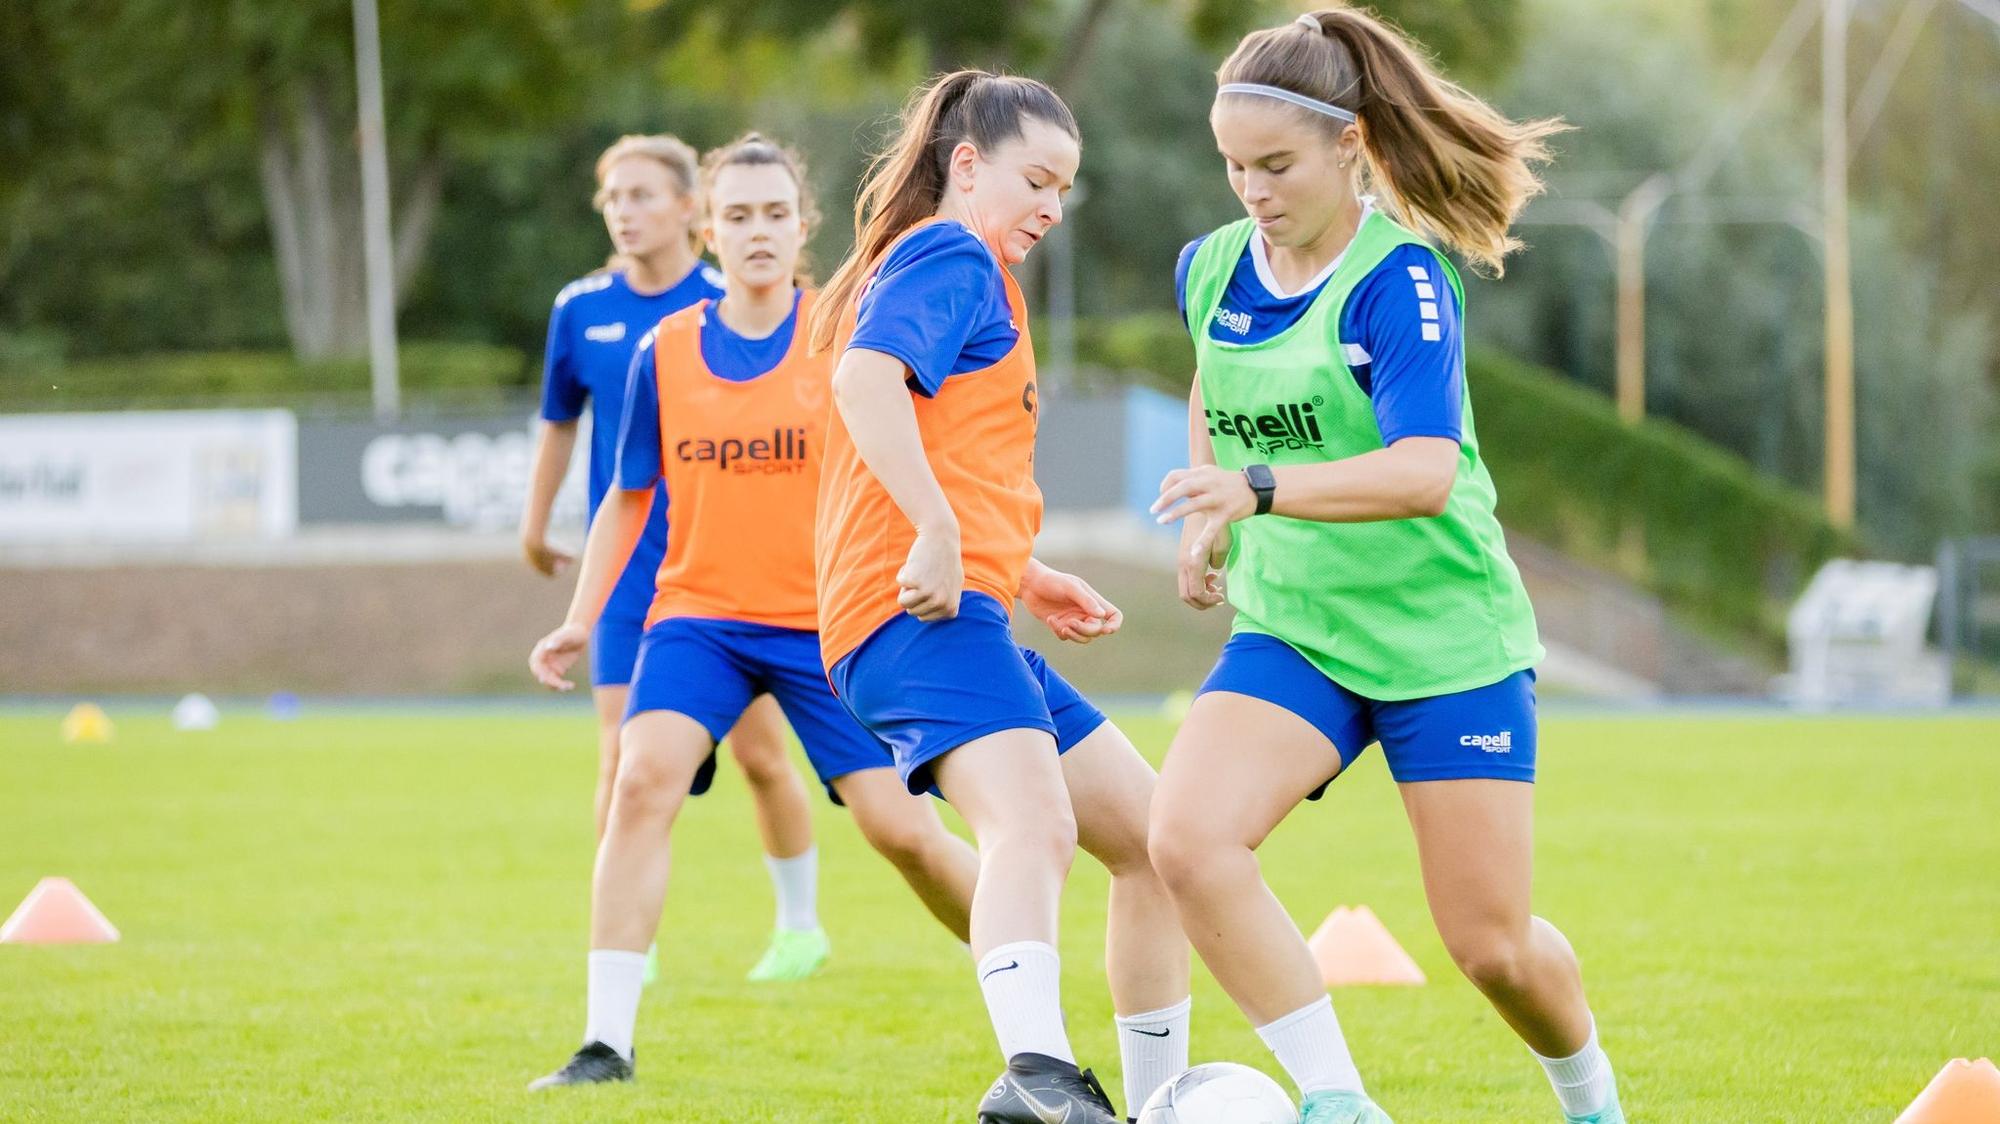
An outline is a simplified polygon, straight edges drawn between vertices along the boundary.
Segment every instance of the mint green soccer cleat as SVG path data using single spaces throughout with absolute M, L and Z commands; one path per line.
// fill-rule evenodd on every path
M 1393 1124 L 1390 1117 L 1364 1094 L 1350 1091 L 1332 1091 L 1309 1095 L 1301 1107 L 1301 1124 Z
M 822 927 L 809 930 L 775 929 L 769 948 L 747 977 L 752 982 L 788 982 L 806 979 L 818 971 L 830 956 L 830 940 Z
M 1606 1106 L 1595 1113 L 1580 1115 L 1565 1114 L 1565 1124 L 1626 1124 L 1626 1118 L 1622 1111 L 1614 1082 Z

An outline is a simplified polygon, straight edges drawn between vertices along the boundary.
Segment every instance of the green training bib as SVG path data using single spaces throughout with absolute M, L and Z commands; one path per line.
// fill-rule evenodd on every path
M 1369 699 L 1402 701 L 1489 686 L 1543 658 L 1531 605 L 1494 516 L 1496 493 L 1478 451 L 1468 390 L 1456 478 L 1445 510 L 1440 516 L 1364 523 L 1325 523 L 1264 514 L 1235 523 L 1226 571 L 1236 630 L 1266 634 L 1285 642 L 1342 686 Z M 1247 218 L 1216 231 L 1201 244 L 1188 270 L 1185 295 L 1208 428 L 1219 465 L 1235 470 L 1252 463 L 1291 465 L 1343 459 L 1384 448 L 1371 400 L 1355 381 L 1337 335 L 1342 312 L 1355 287 L 1398 246 L 1429 244 L 1379 211 L 1369 211 L 1327 282 L 1301 319 L 1268 341 L 1238 344 L 1212 340 L 1208 330 L 1255 225 Z M 1440 270 L 1463 301 L 1457 271 L 1433 250 Z

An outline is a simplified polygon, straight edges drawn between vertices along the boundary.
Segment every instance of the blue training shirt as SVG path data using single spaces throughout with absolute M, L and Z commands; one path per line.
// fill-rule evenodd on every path
M 613 482 L 620 422 L 635 345 L 663 318 L 699 301 L 721 296 L 722 277 L 707 264 L 698 264 L 689 274 L 661 293 L 646 295 L 633 290 L 621 270 L 594 274 L 571 283 L 558 294 L 551 316 L 546 352 L 541 417 L 555 423 L 579 419 L 587 403 L 592 412 L 592 428 L 589 464 L 589 513 L 593 517 Z M 656 494 L 654 512 L 630 563 L 616 586 L 605 616 L 643 616 L 652 600 L 655 575 L 665 555 L 667 498 L 662 490 Z
M 616 482 L 621 489 L 652 487 L 663 479 L 658 382 L 654 377 L 656 333 L 650 329 L 642 338 L 629 366 L 625 405 L 617 430 Z M 791 313 L 769 335 L 759 338 L 740 335 L 725 324 L 712 303 L 705 309 L 700 331 L 700 345 L 704 364 L 712 375 L 733 382 L 749 382 L 776 368 L 784 360 L 796 332 L 801 293 L 795 289 Z
M 901 240 L 884 259 L 858 304 L 856 329 L 847 346 L 893 355 L 909 368 L 911 390 L 927 397 L 935 395 L 950 376 L 986 369 L 1007 356 L 1020 337 L 1009 306 L 1000 264 L 986 244 L 961 222 L 943 221 L 926 225 Z
M 1413 243 L 1396 248 L 1357 285 L 1341 314 L 1336 342 L 1361 389 L 1370 396 L 1384 446 L 1406 437 L 1425 436 L 1463 440 L 1464 358 L 1459 304 L 1435 252 Z M 1320 294 L 1339 261 L 1333 262 L 1299 292 L 1284 295 L 1268 267 L 1262 236 L 1254 233 L 1233 272 L 1218 311 L 1206 328 L 1211 340 L 1250 344 L 1269 339 L 1296 323 Z M 1183 320 L 1187 320 L 1186 277 L 1203 236 L 1184 247 L 1176 267 L 1175 288 Z

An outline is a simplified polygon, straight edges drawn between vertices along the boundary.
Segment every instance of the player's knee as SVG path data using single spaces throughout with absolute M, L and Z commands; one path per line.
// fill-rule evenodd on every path
M 785 753 L 783 744 L 756 737 L 746 739 L 734 734 L 730 741 L 730 748 L 750 785 L 760 789 L 773 787 L 786 783 L 791 777 L 791 764 Z
M 1106 824 L 1094 824 L 1090 840 L 1090 852 L 1114 877 L 1151 876 L 1153 872 L 1146 817 L 1142 814 L 1123 821 Z
M 1077 845 L 1077 829 L 1073 815 L 1067 805 L 1059 808 L 1037 809 L 1032 813 L 1013 817 L 998 825 L 979 841 L 982 849 L 1000 849 L 1025 860 L 1067 871 L 1072 863 Z
M 857 825 L 872 848 L 900 869 L 914 869 L 922 866 L 933 840 L 931 831 L 923 823 L 913 823 L 893 817 L 876 815 L 863 818 L 857 816 Z M 938 825 L 935 830 L 942 833 L 943 827 Z
M 1239 841 L 1217 833 L 1200 831 L 1178 832 L 1155 830 L 1149 840 L 1149 854 L 1153 867 L 1163 886 L 1176 898 L 1199 897 L 1211 891 L 1258 878 L 1258 869 L 1253 850 Z
M 1444 935 L 1447 949 L 1457 967 L 1475 987 L 1488 994 L 1517 992 L 1523 989 L 1527 967 L 1525 941 L 1500 929 L 1482 928 L 1464 933 Z
M 599 741 L 599 756 L 600 774 L 608 778 L 615 776 L 621 754 L 621 731 L 616 725 L 600 730 Z
M 612 788 L 612 805 L 622 817 L 668 814 L 677 806 L 685 792 L 687 779 L 665 761 L 647 754 L 626 754 L 620 762 Z

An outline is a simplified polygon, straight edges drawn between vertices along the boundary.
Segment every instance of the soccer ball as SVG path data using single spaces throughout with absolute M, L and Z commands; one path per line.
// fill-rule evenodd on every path
M 1284 1090 L 1268 1076 L 1250 1067 L 1226 1062 L 1195 1065 L 1158 1089 L 1137 1115 L 1138 1124 L 1298 1124 L 1297 1110 Z

